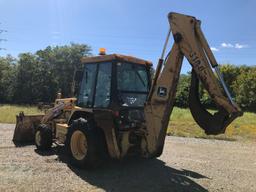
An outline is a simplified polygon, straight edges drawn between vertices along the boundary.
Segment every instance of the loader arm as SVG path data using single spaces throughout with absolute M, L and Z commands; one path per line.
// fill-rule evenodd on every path
M 54 119 L 60 115 L 65 111 L 69 110 L 70 112 L 75 106 L 75 104 L 76 98 L 66 98 L 64 99 L 56 99 L 55 102 L 54 107 L 50 108 L 44 115 L 40 114 L 41 115 L 25 115 L 23 111 L 18 115 L 16 117 L 16 124 L 14 133 L 13 137 L 13 141 L 17 144 L 20 143 L 24 143 L 34 141 L 34 136 L 35 130 L 39 125 L 40 124 L 47 124 Z
M 146 126 L 148 132 L 146 140 L 147 140 L 147 149 L 149 153 L 158 156 L 162 153 L 166 133 L 171 113 L 173 109 L 177 84 L 179 79 L 181 67 L 184 55 L 192 66 L 192 77 L 189 98 L 189 106 L 193 117 L 200 127 L 204 130 L 206 134 L 217 134 L 224 133 L 226 128 L 237 116 L 241 116 L 242 112 L 235 102 L 233 101 L 223 80 L 219 70 L 218 65 L 210 48 L 201 30 L 200 26 L 201 22 L 194 17 L 175 13 L 169 13 L 168 17 L 170 25 L 170 29 L 165 43 L 163 52 L 158 64 L 149 95 L 144 109 L 145 113 Z M 219 110 L 219 111 L 214 114 L 210 114 L 201 104 L 198 94 L 198 87 L 199 79 L 207 91 Z M 171 33 L 173 34 L 174 42 L 171 50 L 164 60 L 164 55 L 168 40 Z M 216 78 L 212 68 L 214 68 L 218 78 Z

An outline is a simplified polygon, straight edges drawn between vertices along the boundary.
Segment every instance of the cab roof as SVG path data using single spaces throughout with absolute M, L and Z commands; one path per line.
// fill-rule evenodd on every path
M 108 61 L 118 60 L 121 61 L 134 63 L 138 64 L 147 65 L 152 65 L 152 62 L 145 60 L 137 58 L 132 56 L 128 56 L 119 54 L 111 54 L 107 55 L 102 55 L 90 57 L 83 57 L 81 60 L 81 62 L 85 64 L 88 63 L 94 63 Z

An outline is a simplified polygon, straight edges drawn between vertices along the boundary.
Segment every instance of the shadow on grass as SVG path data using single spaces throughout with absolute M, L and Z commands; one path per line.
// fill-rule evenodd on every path
M 194 181 L 196 179 L 210 179 L 196 172 L 184 169 L 180 170 L 171 167 L 167 165 L 162 161 L 158 159 L 152 159 L 130 158 L 120 161 L 107 161 L 100 167 L 92 169 L 87 170 L 83 169 L 79 169 L 70 165 L 67 157 L 64 152 L 64 147 L 53 147 L 51 151 L 45 152 L 41 152 L 34 150 L 40 155 L 45 156 L 54 154 L 58 155 L 57 161 L 61 161 L 67 164 L 70 169 L 78 176 L 83 180 L 88 183 L 98 188 L 100 188 L 106 191 L 116 192 L 123 191 L 121 192 L 142 191 L 156 191 L 165 192 L 183 191 L 204 192 L 209 191 Z

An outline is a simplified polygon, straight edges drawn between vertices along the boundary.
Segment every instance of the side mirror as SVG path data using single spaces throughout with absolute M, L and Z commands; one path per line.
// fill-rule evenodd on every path
M 83 71 L 76 71 L 74 80 L 77 82 L 81 82 L 83 77 Z

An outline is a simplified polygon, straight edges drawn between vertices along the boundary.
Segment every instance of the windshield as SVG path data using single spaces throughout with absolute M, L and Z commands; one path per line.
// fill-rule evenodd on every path
M 117 66 L 117 83 L 118 95 L 119 99 L 121 102 L 122 106 L 143 106 L 146 100 L 149 89 L 149 81 L 146 66 L 137 64 L 127 63 L 118 63 Z

